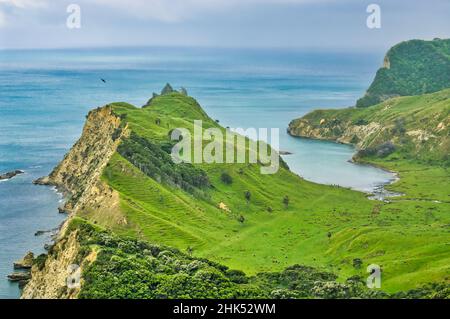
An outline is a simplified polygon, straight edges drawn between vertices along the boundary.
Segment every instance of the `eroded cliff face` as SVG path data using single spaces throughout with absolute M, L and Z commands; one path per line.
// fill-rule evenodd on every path
M 103 170 L 109 161 L 111 157 L 116 151 L 122 137 L 129 134 L 126 126 L 122 126 L 120 118 L 114 114 L 110 105 L 91 111 L 88 115 L 81 137 L 75 144 L 70 151 L 48 177 L 44 177 L 36 182 L 39 184 L 54 185 L 61 191 L 65 193 L 67 199 L 64 210 L 69 213 L 75 213 L 81 209 L 86 209 L 86 206 L 97 206 L 106 199 L 114 196 L 113 191 L 100 180 Z
M 288 132 L 290 135 L 308 138 L 333 141 L 345 144 L 353 144 L 358 148 L 365 148 L 376 142 L 382 142 L 384 134 L 391 128 L 385 127 L 374 121 L 364 125 L 354 125 L 350 122 L 337 122 L 332 119 L 323 119 L 318 123 L 313 123 L 308 120 L 303 118 L 292 121 L 289 125 Z
M 67 228 L 73 215 L 81 215 L 87 217 L 94 221 L 98 214 L 110 214 L 111 218 L 107 219 L 112 223 L 126 223 L 122 215 L 113 213 L 120 210 L 118 193 L 101 180 L 101 176 L 104 169 L 117 149 L 122 137 L 129 136 L 128 126 L 122 124 L 120 117 L 114 114 L 111 106 L 106 106 L 92 111 L 88 115 L 81 137 L 49 176 L 40 179 L 35 183 L 55 186 L 65 194 L 66 202 L 62 210 L 69 213 L 69 217 L 62 227 L 55 243 L 50 250 L 44 263 L 40 262 L 32 267 L 32 278 L 23 289 L 22 298 L 51 298 L 76 298 L 80 289 L 69 289 L 66 282 L 69 273 L 67 268 L 73 264 L 80 264 L 84 261 L 79 260 L 79 239 L 76 231 L 67 233 Z M 91 262 L 96 257 L 90 256 Z
M 375 121 L 356 121 L 351 117 L 350 113 L 346 116 L 336 116 L 336 114 L 325 111 L 319 111 L 313 116 L 308 115 L 302 118 L 291 121 L 288 128 L 288 133 L 293 136 L 323 140 L 335 141 L 339 143 L 355 145 L 358 150 L 376 149 L 383 145 L 390 144 L 395 148 L 404 149 L 410 157 L 415 158 L 427 153 L 431 153 L 436 154 L 436 158 L 444 159 L 449 150 L 450 142 L 449 130 L 450 124 L 450 117 L 447 116 L 448 111 L 443 110 L 431 114 L 425 118 L 426 124 L 423 123 L 424 119 L 415 119 L 408 115 L 408 117 L 394 116 L 388 121 L 383 123 Z M 383 112 L 387 110 L 389 103 L 385 107 L 379 110 L 380 118 Z M 408 121 L 405 125 L 403 121 L 406 117 Z
M 77 232 L 75 231 L 66 236 L 59 239 L 49 252 L 45 261 L 42 265 L 35 264 L 31 269 L 32 278 L 23 289 L 21 299 L 55 299 L 62 298 L 67 299 L 76 298 L 80 289 L 69 289 L 67 283 L 67 279 L 70 274 L 68 270 L 70 265 L 75 264 L 80 246 L 77 239 Z

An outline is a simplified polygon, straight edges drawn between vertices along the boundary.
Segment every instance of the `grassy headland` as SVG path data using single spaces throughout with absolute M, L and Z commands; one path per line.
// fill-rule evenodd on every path
M 122 127 L 132 132 L 124 137 L 117 151 L 110 159 L 102 174 L 101 180 L 119 195 L 119 205 L 107 212 L 87 206 L 79 209 L 77 215 L 97 224 L 110 228 L 118 235 L 173 247 L 245 272 L 249 275 L 265 272 L 281 271 L 294 264 L 301 264 L 336 273 L 341 282 L 354 275 L 367 276 L 365 269 L 369 264 L 380 264 L 383 270 L 383 291 L 391 292 L 419 287 L 429 282 L 442 282 L 447 275 L 450 256 L 447 248 L 449 215 L 448 204 L 430 202 L 398 201 L 387 203 L 368 200 L 365 194 L 339 187 L 320 185 L 303 180 L 283 166 L 276 175 L 264 175 L 260 174 L 260 164 L 196 164 L 188 170 L 192 176 L 181 171 L 166 175 L 160 165 L 166 160 L 170 131 L 179 127 L 193 128 L 193 120 L 203 120 L 204 127 L 221 127 L 208 117 L 194 99 L 176 92 L 156 97 L 143 109 L 124 103 L 111 103 L 112 112 L 122 119 Z M 142 139 L 141 144 L 153 156 L 152 162 L 140 161 L 132 147 L 133 143 L 127 143 L 134 137 L 135 142 Z M 194 181 L 199 175 L 202 180 L 206 174 L 207 184 L 198 183 L 191 188 L 182 186 L 184 180 Z M 290 199 L 288 205 L 283 201 L 286 196 Z M 230 176 L 224 183 L 223 174 Z
M 413 40 L 400 43 L 391 48 L 385 56 L 383 67 L 379 69 L 373 82 L 363 97 L 357 101 L 357 107 L 365 107 L 377 104 L 390 98 L 400 96 L 418 95 L 435 92 L 450 87 L 450 39 L 436 39 L 432 41 Z

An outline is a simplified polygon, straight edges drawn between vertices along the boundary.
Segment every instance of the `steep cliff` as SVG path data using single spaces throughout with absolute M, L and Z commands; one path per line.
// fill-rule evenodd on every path
M 122 138 L 129 134 L 128 128 L 113 111 L 111 106 L 107 105 L 89 112 L 80 138 L 48 177 L 41 178 L 34 183 L 38 184 L 55 186 L 65 195 L 66 201 L 64 206 L 61 210 L 70 214 L 69 218 L 63 225 L 55 242 L 44 261 L 37 259 L 38 264 L 32 267 L 32 278 L 24 288 L 22 298 L 73 298 L 77 296 L 78 290 L 67 289 L 66 279 L 68 275 L 67 268 L 76 262 L 80 246 L 78 242 L 78 236 L 76 231 L 66 231 L 73 216 L 78 215 L 83 216 L 87 214 L 93 219 L 106 214 L 110 225 L 122 224 L 127 222 L 119 212 L 119 195 L 101 179 L 102 172 L 116 150 Z
M 89 112 L 81 137 L 74 145 L 57 167 L 53 170 L 49 176 L 37 180 L 36 183 L 56 186 L 61 191 L 65 194 L 67 200 L 63 210 L 70 213 L 88 209 L 90 207 L 96 208 L 102 206 L 104 202 L 114 198 L 115 195 L 112 190 L 103 183 L 100 178 L 103 170 L 116 150 L 120 142 L 122 137 L 129 135 L 127 125 L 122 123 L 120 117 L 114 114 L 111 106 L 108 105 Z

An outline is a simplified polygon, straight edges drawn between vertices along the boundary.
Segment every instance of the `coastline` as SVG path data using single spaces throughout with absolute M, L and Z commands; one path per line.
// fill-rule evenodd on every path
M 373 163 L 369 161 L 355 160 L 355 156 L 358 152 L 354 152 L 352 156 L 348 161 L 350 163 L 354 165 L 365 166 L 376 168 L 381 170 L 392 175 L 392 178 L 383 182 L 374 185 L 372 191 L 367 191 L 351 188 L 350 189 L 366 194 L 369 200 L 378 200 L 388 202 L 387 198 L 398 197 L 402 196 L 405 194 L 391 191 L 385 189 L 386 186 L 392 185 L 396 183 L 400 180 L 400 176 L 398 172 L 393 171 L 379 164 Z M 348 143 L 336 140 L 337 139 L 318 138 L 296 135 L 292 134 L 288 127 L 287 131 L 288 135 L 294 138 L 319 141 L 325 142 L 329 142 L 341 145 L 347 145 L 353 147 L 356 151 L 356 147 L 353 143 Z M 300 175 L 300 177 L 305 178 Z

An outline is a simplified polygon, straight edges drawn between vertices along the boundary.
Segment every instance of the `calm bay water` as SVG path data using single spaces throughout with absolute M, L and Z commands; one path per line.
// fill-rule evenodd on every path
M 0 182 L 0 298 L 18 298 L 19 288 L 6 280 L 6 275 L 12 271 L 12 262 L 20 258 L 29 250 L 39 253 L 43 252 L 43 245 L 50 240 L 49 234 L 35 238 L 34 233 L 39 230 L 49 230 L 59 225 L 65 218 L 57 213 L 60 197 L 50 188 L 34 186 L 31 181 L 49 173 L 80 135 L 85 116 L 90 109 L 115 101 L 126 101 L 138 106 L 144 104 L 154 91 L 159 91 L 168 81 L 176 88 L 182 86 L 187 88 L 190 95 L 196 98 L 212 118 L 219 119 L 223 126 L 280 128 L 280 149 L 294 153 L 284 157 L 293 171 L 309 180 L 322 183 L 337 184 L 368 192 L 376 185 L 390 179 L 392 175 L 375 168 L 348 163 L 354 150 L 348 146 L 325 142 L 310 141 L 291 137 L 286 134 L 286 127 L 291 120 L 319 107 L 333 108 L 352 105 L 368 86 L 382 58 L 381 54 L 330 53 L 269 50 L 131 48 L 127 49 L 101 49 L 29 51 L 0 51 L 0 173 L 20 168 L 27 173 L 11 180 Z M 101 82 L 100 78 L 106 79 L 106 83 Z

